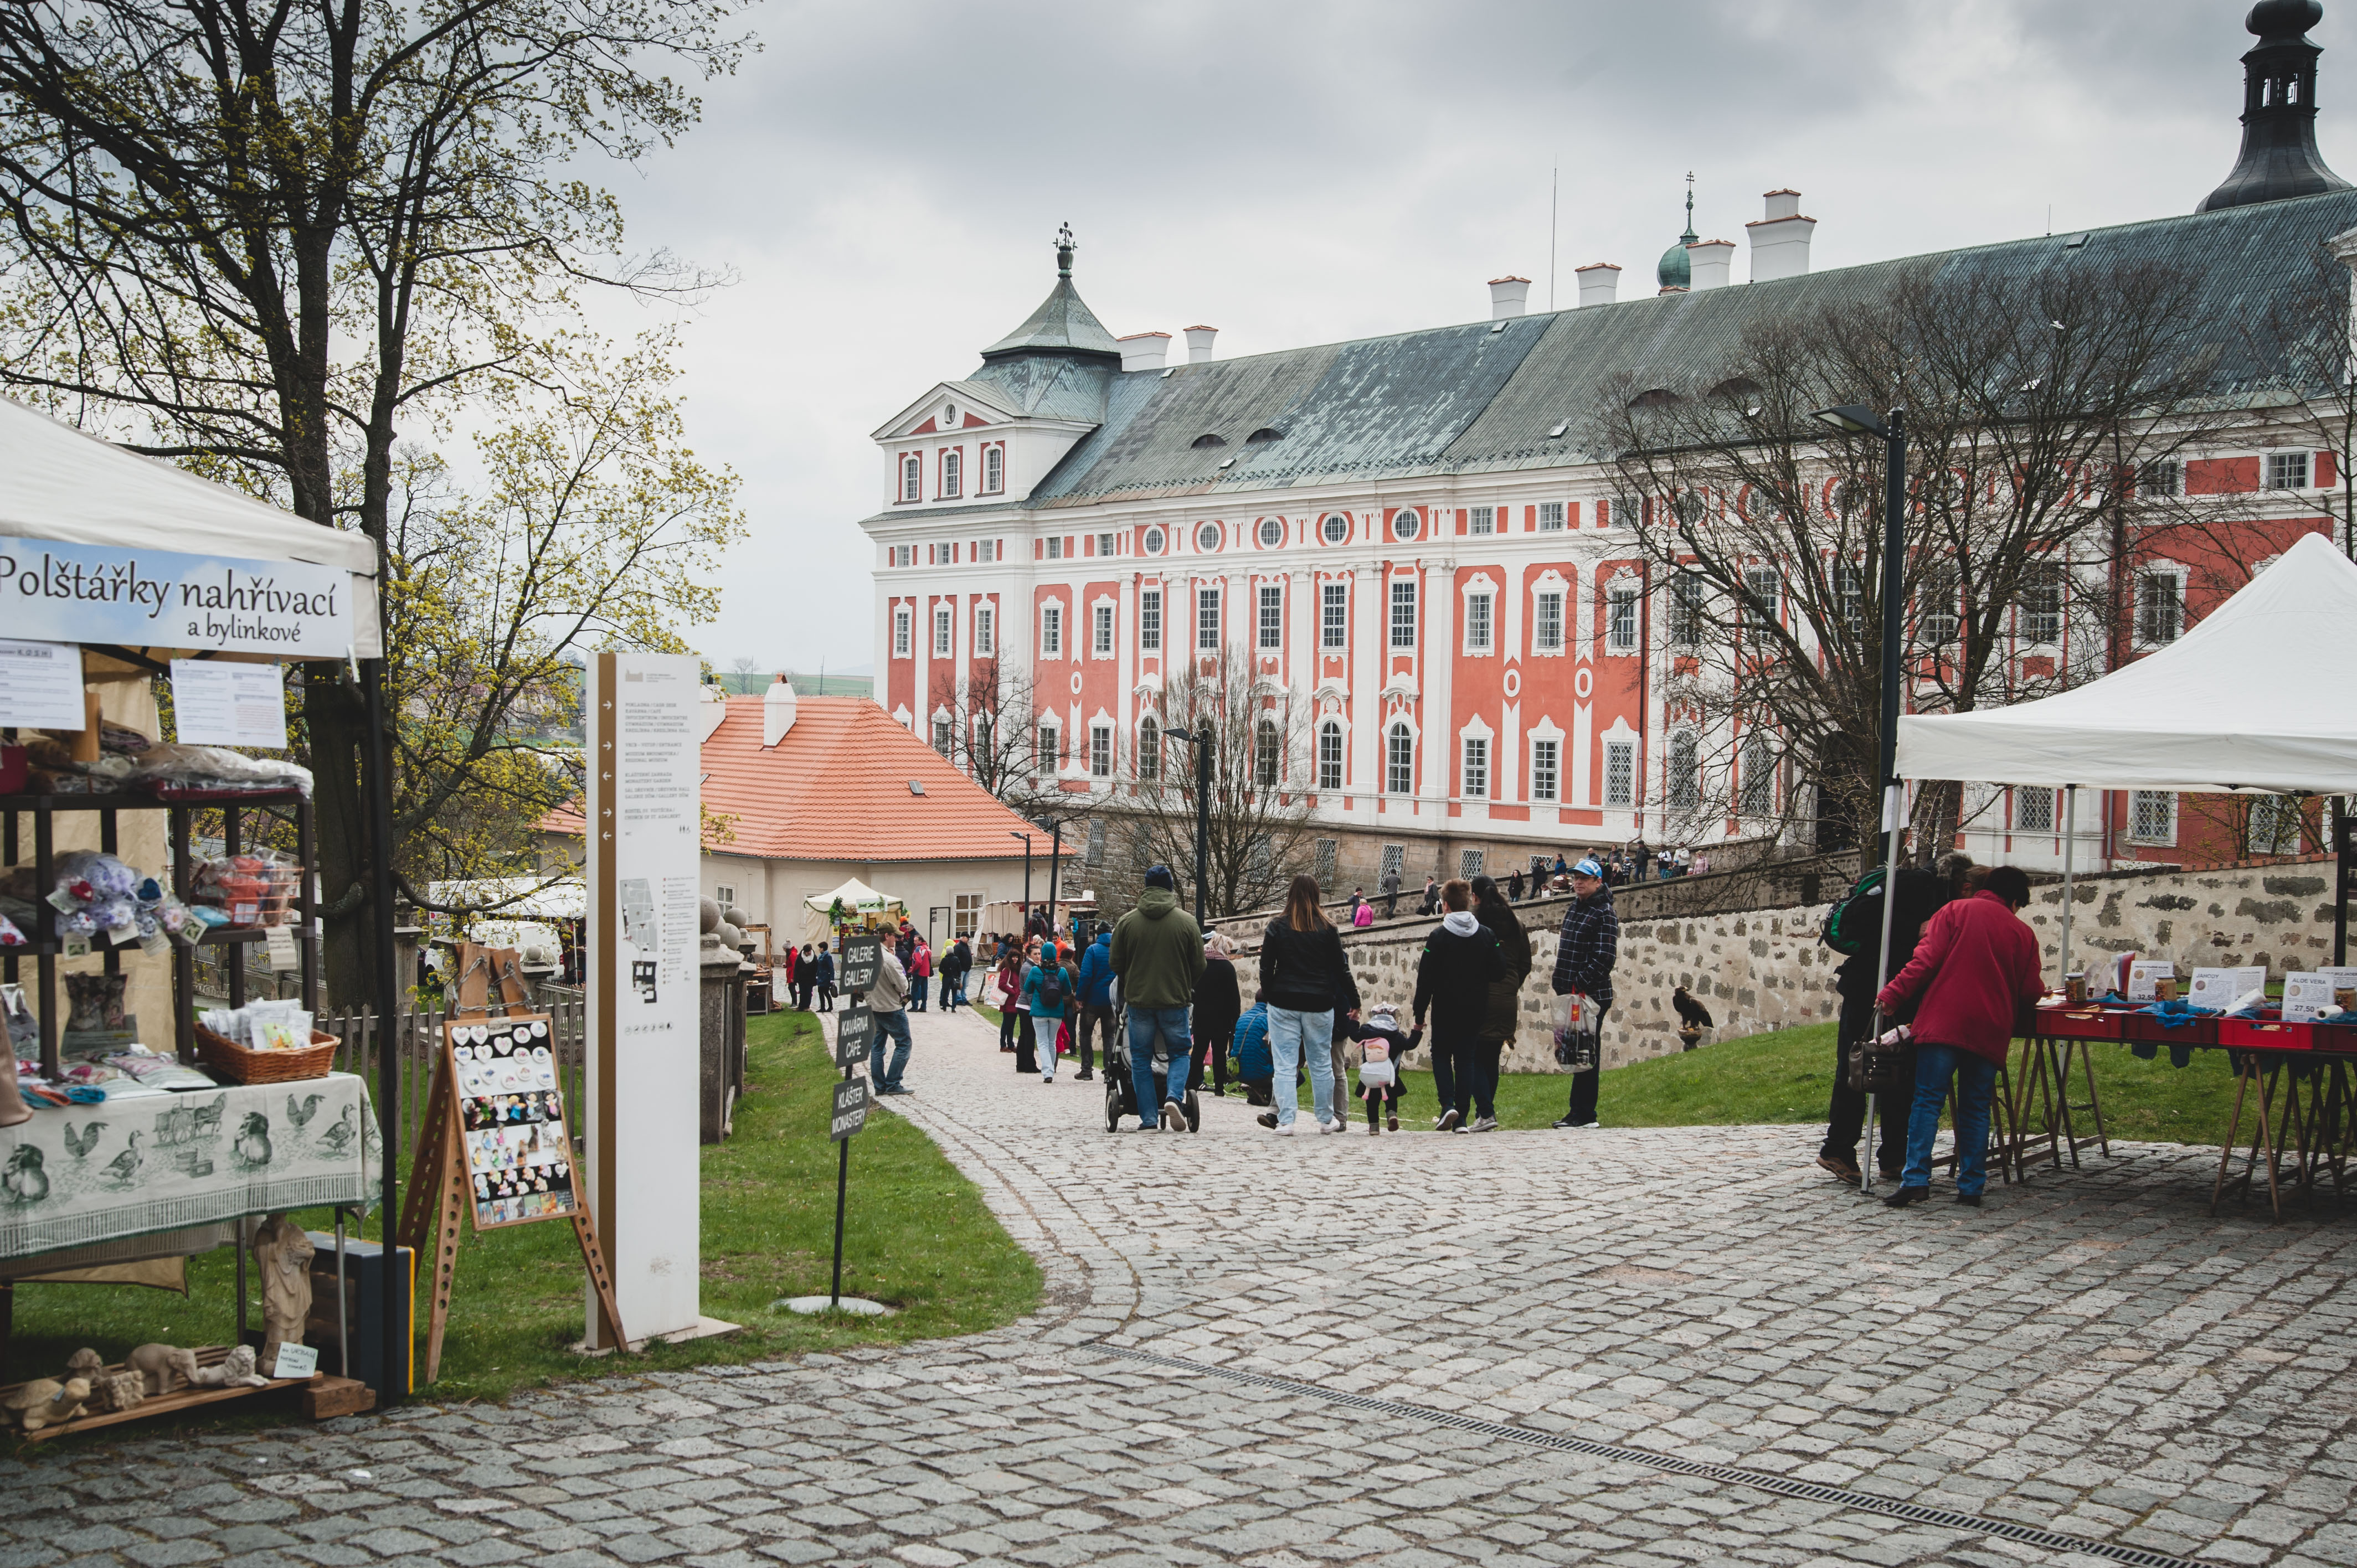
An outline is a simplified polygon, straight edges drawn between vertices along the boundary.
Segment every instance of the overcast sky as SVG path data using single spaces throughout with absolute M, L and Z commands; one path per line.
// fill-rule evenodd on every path
M 981 348 L 1017 326 L 1051 286 L 1057 224 L 1077 231 L 1079 290 L 1114 335 L 1211 323 L 1222 358 L 1484 317 L 1491 276 L 1531 276 L 1534 309 L 1547 301 L 1550 167 L 1561 163 L 1556 299 L 1573 302 L 1572 267 L 1600 259 L 1623 265 L 1622 298 L 1652 289 L 1652 266 L 1682 226 L 1685 173 L 1695 172 L 1699 234 L 1738 242 L 1771 187 L 1803 191 L 1819 269 L 2045 232 L 2080 228 L 2188 211 L 2227 174 L 2236 153 L 2245 0 L 1630 0 L 1618 4 L 764 4 L 748 15 L 763 48 L 735 78 L 706 84 L 705 124 L 675 150 L 605 176 L 630 215 L 632 240 L 737 275 L 689 319 L 683 359 L 694 444 L 742 475 L 752 536 L 729 561 L 723 615 L 689 639 L 723 669 L 739 656 L 805 669 L 870 662 L 871 550 L 855 522 L 881 506 L 888 475 L 868 433 L 939 381 L 972 374 Z M 2329 163 L 2357 179 L 2357 47 L 2343 0 L 2309 36 L 2322 47 L 2319 138 Z

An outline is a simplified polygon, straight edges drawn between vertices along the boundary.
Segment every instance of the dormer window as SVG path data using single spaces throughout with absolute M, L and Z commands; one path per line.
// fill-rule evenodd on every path
M 901 489 L 900 499 L 904 502 L 913 502 L 921 499 L 921 460 L 917 454 L 907 454 L 901 459 Z
M 984 468 L 982 494 L 998 494 L 1004 489 L 1004 447 L 998 445 L 993 445 L 985 448 L 983 455 Z
M 1275 427 L 1261 427 L 1249 435 L 1246 438 L 1247 445 L 1264 444 L 1280 439 L 1283 433 Z
M 962 494 L 962 450 L 951 447 L 942 454 L 942 479 L 940 496 L 943 499 L 956 499 Z
M 1191 444 L 1192 448 L 1202 449 L 1223 447 L 1228 444 L 1224 437 L 1213 433 L 1206 433 L 1194 440 Z

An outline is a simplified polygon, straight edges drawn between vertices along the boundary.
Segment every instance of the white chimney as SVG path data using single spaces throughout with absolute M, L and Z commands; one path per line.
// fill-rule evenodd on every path
M 726 713 L 726 695 L 717 684 L 705 683 L 699 691 L 700 743 L 708 741 L 725 719 Z
M 1737 246 L 1731 242 L 1714 240 L 1692 243 L 1685 247 L 1690 265 L 1690 286 L 1693 291 L 1726 287 L 1731 280 L 1731 260 Z
M 797 710 L 797 698 L 793 688 L 780 672 L 766 691 L 763 700 L 763 748 L 774 747 L 794 726 Z
M 1765 192 L 1765 217 L 1746 226 L 1751 251 L 1750 282 L 1757 283 L 1805 274 L 1810 271 L 1810 249 L 1816 220 L 1800 214 L 1800 193 L 1786 188 Z
M 1598 263 L 1577 268 L 1575 274 L 1578 285 L 1578 305 L 1582 307 L 1616 303 L 1618 279 L 1622 270 L 1619 265 L 1608 263 Z
M 1518 317 L 1526 315 L 1530 279 L 1510 275 L 1491 280 L 1488 285 L 1491 295 L 1491 319 L 1496 320 Z
M 1183 328 L 1187 345 L 1188 363 L 1210 362 L 1213 354 L 1213 343 L 1218 328 L 1199 325 Z
M 1121 348 L 1123 371 L 1162 369 L 1170 340 L 1170 334 L 1154 331 L 1123 337 L 1117 340 Z

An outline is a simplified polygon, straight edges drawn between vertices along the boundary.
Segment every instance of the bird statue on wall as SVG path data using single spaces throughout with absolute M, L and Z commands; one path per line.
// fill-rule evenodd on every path
M 1691 995 L 1684 984 L 1674 989 L 1673 1004 L 1682 1022 L 1678 1032 L 1685 1050 L 1696 1048 L 1704 1030 L 1713 1026 L 1714 1019 L 1706 1006 Z
M 144 1160 L 144 1156 L 137 1147 L 138 1133 L 135 1130 L 126 1133 L 126 1148 L 106 1165 L 107 1176 L 119 1183 L 127 1184 L 135 1178 Z

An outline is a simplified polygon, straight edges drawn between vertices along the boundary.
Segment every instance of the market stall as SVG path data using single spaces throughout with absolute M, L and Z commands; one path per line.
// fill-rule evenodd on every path
M 854 877 L 834 889 L 807 897 L 804 901 L 806 911 L 805 938 L 813 941 L 828 941 L 851 931 L 897 927 L 906 912 L 902 899 L 874 889 Z
M 382 1131 L 395 1112 L 393 1052 L 375 1103 L 361 1079 L 328 1070 L 338 1042 L 315 1027 L 320 1008 L 315 835 L 309 773 L 285 760 L 284 663 L 309 660 L 359 678 L 372 714 L 383 712 L 372 542 L 319 527 L 1 400 L 0 406 L 0 965 L 14 1063 L 0 1101 L 0 1305 L 12 1301 L 15 1283 L 178 1257 L 229 1240 L 240 1248 L 239 1345 L 141 1348 L 150 1365 L 103 1365 L 92 1351 L 0 1391 L 0 1406 L 41 1436 L 300 1383 L 321 1414 L 316 1348 L 302 1344 L 316 1245 L 284 1217 L 294 1208 L 336 1209 L 334 1289 L 344 1294 L 343 1216 L 394 1197 Z M 242 962 L 228 964 L 228 1004 L 200 1007 L 194 983 L 197 952 L 257 949 L 301 982 L 294 999 L 248 1002 Z M 390 886 L 376 889 L 378 1005 L 392 1011 Z M 393 1271 L 382 1269 L 380 1367 L 397 1367 Z M 262 1313 L 259 1344 L 246 1343 L 248 1253 Z M 172 695 L 176 738 L 165 742 L 155 693 L 167 681 Z M 381 744 L 368 761 L 371 805 L 387 800 Z M 339 1301 L 338 1357 L 353 1354 L 347 1302 Z M 197 853 L 199 824 L 219 851 Z M 383 843 L 386 811 L 369 823 Z
M 2044 1140 L 2056 1155 L 2103 1137 L 2087 1045 L 2104 1041 L 2233 1050 L 2237 1069 L 2236 1129 L 2251 1099 L 2256 1129 L 2243 1180 L 2262 1162 L 2279 1208 L 2281 1155 L 2292 1155 L 2294 1182 L 2307 1187 L 2329 1175 L 2338 1191 L 2347 1173 L 2357 1129 L 2350 1066 L 2357 1058 L 2356 996 L 2347 983 L 2347 908 L 2353 879 L 2348 797 L 2357 793 L 2357 690 L 2323 667 L 2357 639 L 2357 567 L 2323 535 L 2309 533 L 2179 640 L 2096 682 L 2040 701 L 1967 714 L 1902 716 L 1898 728 L 1900 778 L 2058 787 L 2069 823 L 2080 788 L 2330 797 L 2337 866 L 2332 965 L 2287 976 L 2278 1001 L 2262 972 L 2255 1000 L 2250 974 L 2196 971 L 2204 997 L 2163 997 L 2172 972 L 2087 976 L 2073 943 L 2068 835 L 2058 1004 L 2043 1010 L 2008 1112 L 2016 1152 L 2031 1142 L 2029 1092 L 2040 1094 Z M 2078 1138 L 2069 1117 L 2078 1108 L 2093 1118 L 2095 1138 Z M 2075 1057 L 2089 1099 L 2073 1108 L 2069 1083 Z M 2218 1176 L 2222 1192 L 2238 1138 L 2231 1130 Z

